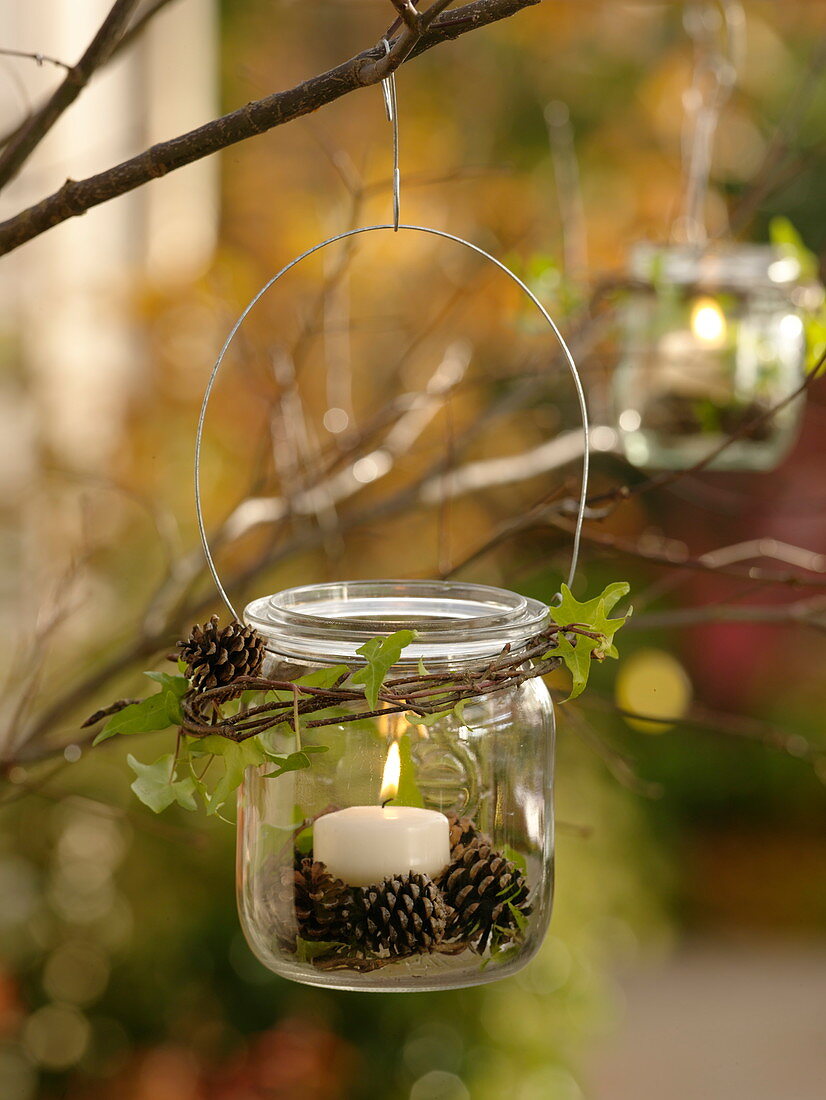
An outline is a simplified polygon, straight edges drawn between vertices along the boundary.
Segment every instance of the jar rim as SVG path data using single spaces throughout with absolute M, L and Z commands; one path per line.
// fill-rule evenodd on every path
M 359 662 L 358 648 L 375 636 L 386 636 L 402 629 L 414 629 L 417 637 L 403 652 L 400 665 L 421 660 L 455 664 L 496 656 L 507 643 L 516 650 L 543 629 L 549 609 L 540 601 L 500 588 L 473 583 L 429 580 L 357 580 L 304 585 L 253 600 L 245 609 L 244 620 L 263 635 L 269 652 L 322 664 L 343 661 Z

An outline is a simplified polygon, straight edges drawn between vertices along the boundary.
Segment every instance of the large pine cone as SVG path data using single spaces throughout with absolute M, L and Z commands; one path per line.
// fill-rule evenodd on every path
M 297 856 L 294 866 L 281 867 L 271 897 L 271 903 L 278 939 L 293 945 L 296 933 L 306 940 L 340 942 L 349 938 L 353 900 L 351 888 L 329 873 L 324 863 Z
M 379 885 L 356 890 L 354 918 L 352 931 L 358 944 L 373 953 L 388 952 L 392 957 L 431 952 L 443 939 L 450 914 L 437 887 L 427 875 L 414 872 L 389 878 Z
M 467 817 L 460 817 L 455 811 L 447 811 L 446 815 L 449 822 L 449 838 L 451 855 L 453 859 L 471 843 L 478 839 L 488 844 L 492 843 L 487 835 L 480 832 L 472 819 Z
M 447 940 L 465 940 L 481 954 L 489 946 L 498 946 L 518 937 L 520 920 L 515 914 L 526 917 L 532 912 L 528 902 L 529 890 L 523 873 L 514 863 L 492 848 L 486 838 L 476 838 L 464 847 L 457 847 L 453 854 L 453 861 L 438 881 L 446 903 L 454 911 L 446 932 Z
M 201 691 L 230 684 L 240 676 L 256 676 L 260 671 L 264 654 L 264 640 L 255 630 L 237 621 L 231 623 L 225 627 L 218 627 L 218 616 L 214 615 L 203 627 L 195 625 L 188 639 L 177 643 L 181 657 L 187 664 L 186 674 L 196 690 Z

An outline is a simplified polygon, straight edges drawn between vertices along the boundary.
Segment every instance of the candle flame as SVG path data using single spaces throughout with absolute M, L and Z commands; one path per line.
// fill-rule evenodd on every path
M 696 339 L 707 346 L 719 347 L 724 344 L 727 332 L 727 326 L 725 316 L 717 303 L 712 298 L 700 298 L 694 304 L 691 314 L 691 329 Z
M 382 804 L 394 798 L 398 792 L 401 768 L 400 754 L 398 742 L 394 740 L 389 746 L 386 762 L 384 768 L 380 793 L 380 800 Z

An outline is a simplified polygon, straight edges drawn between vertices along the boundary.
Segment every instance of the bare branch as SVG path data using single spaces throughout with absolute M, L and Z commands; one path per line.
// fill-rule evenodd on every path
M 290 89 L 273 94 L 208 123 L 188 133 L 159 144 L 114 167 L 80 181 L 68 180 L 56 193 L 0 224 L 0 256 L 9 252 L 56 225 L 190 163 L 310 113 L 354 91 L 380 82 L 406 59 L 467 32 L 508 17 L 541 0 L 473 0 L 469 4 L 434 21 L 417 40 L 405 26 L 387 54 L 382 44 L 371 48 L 332 69 Z M 11 163 L 10 150 L 25 145 L 24 134 L 30 132 L 37 142 L 42 135 L 36 122 L 47 104 L 10 143 L 0 158 L 0 169 Z M 436 0 L 424 17 L 428 22 L 435 9 L 443 10 L 451 0 Z M 25 158 L 15 156 L 9 178 Z
M 660 612 L 653 612 L 632 617 L 627 625 L 633 629 L 643 629 L 701 625 L 714 622 L 731 622 L 804 625 L 826 633 L 826 597 L 821 596 L 784 605 L 711 605 L 699 607 L 681 608 Z
M 109 57 L 122 34 L 139 0 L 116 0 L 109 13 L 77 65 L 69 68 L 65 78 L 49 99 L 28 120 L 8 143 L 0 156 L 0 188 L 4 187 L 17 173 L 36 147 L 85 87 L 94 73 Z
M 749 716 L 720 711 L 696 703 L 685 716 L 666 719 L 621 708 L 603 696 L 591 692 L 579 700 L 579 704 L 587 709 L 597 709 L 613 713 L 636 722 L 648 722 L 661 725 L 665 722 L 669 725 L 681 728 L 690 727 L 721 736 L 728 736 L 752 742 L 795 758 L 807 761 L 817 767 L 826 757 L 826 748 L 814 745 L 801 734 L 789 731 L 770 723 Z
M 389 0 L 403 22 L 412 32 L 419 33 L 421 28 L 422 15 L 416 8 L 415 4 L 410 0 Z

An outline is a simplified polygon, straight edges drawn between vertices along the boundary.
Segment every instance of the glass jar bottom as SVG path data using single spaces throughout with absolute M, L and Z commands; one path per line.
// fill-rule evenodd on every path
M 637 467 L 672 470 L 687 469 L 701 462 L 730 438 L 722 433 L 706 434 L 678 439 L 663 436 L 660 432 L 641 430 L 622 434 L 622 444 L 627 460 Z M 757 441 L 745 439 L 734 440 L 705 468 L 718 471 L 762 471 L 774 469 L 790 451 L 797 433 L 793 429 L 776 432 L 770 439 Z
M 273 967 L 280 976 L 304 984 L 343 991 L 362 992 L 429 992 L 468 987 L 497 981 L 518 972 L 536 953 L 540 944 L 539 939 L 532 945 L 521 945 L 514 957 L 502 961 L 480 956 L 467 947 L 456 953 L 435 953 L 386 962 L 374 970 L 361 972 L 348 968 L 346 959 L 342 969 L 326 969 L 306 962 L 292 962 L 284 955 L 279 957 L 277 966 Z

